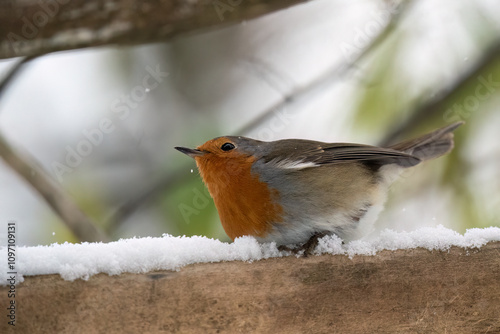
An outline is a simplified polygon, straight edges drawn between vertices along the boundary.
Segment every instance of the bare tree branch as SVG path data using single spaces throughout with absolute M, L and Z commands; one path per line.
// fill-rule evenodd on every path
M 92 333 L 96 332 L 111 333 L 222 333 L 447 333 L 460 334 L 500 332 L 500 320 L 498 313 L 500 295 L 499 260 L 500 242 L 492 242 L 477 249 L 453 247 L 446 251 L 431 251 L 424 249 L 412 249 L 381 252 L 374 256 L 321 255 L 304 258 L 288 257 L 267 259 L 250 263 L 235 261 L 216 263 L 193 264 L 176 271 L 159 271 L 140 274 L 96 275 L 87 280 L 65 281 L 56 275 L 29 276 L 17 286 L 19 303 L 16 329 L 21 333 Z M 7 296 L 10 286 L 0 286 L 0 295 Z M 3 319 L 0 328 L 8 328 L 7 320 Z
M 380 33 L 372 39 L 364 49 L 353 55 L 352 59 L 346 59 L 346 62 L 333 67 L 323 75 L 304 86 L 297 89 L 284 96 L 282 100 L 273 105 L 247 124 L 238 130 L 235 134 L 243 134 L 247 133 L 273 117 L 274 113 L 287 107 L 298 101 L 307 99 L 316 92 L 324 90 L 324 88 L 334 84 L 368 56 L 384 42 L 391 34 L 404 14 L 408 11 L 413 3 L 413 0 L 404 1 L 396 8 L 395 13 L 390 19 L 388 23 Z
M 134 194 L 135 196 L 129 200 L 123 203 L 116 209 L 112 212 L 106 220 L 106 230 L 111 236 L 121 225 L 129 217 L 140 208 L 147 204 L 152 202 L 155 199 L 166 189 L 172 188 L 189 180 L 193 176 L 185 171 L 189 169 L 189 165 L 185 165 L 170 173 L 160 180 L 158 180 L 141 192 Z
M 34 56 L 26 57 L 24 58 L 11 68 L 4 78 L 2 80 L 0 83 L 0 101 L 3 96 L 6 90 L 9 85 L 19 73 L 24 65 L 30 61 L 38 57 L 37 55 L 32 55 Z
M 380 143 L 381 146 L 387 146 L 394 143 L 404 134 L 410 132 L 422 123 L 435 115 L 440 114 L 445 118 L 445 114 L 447 106 L 449 107 L 450 102 L 456 99 L 456 93 L 468 86 L 471 82 L 476 81 L 481 74 L 494 63 L 500 60 L 500 40 L 498 40 L 485 52 L 480 59 L 469 68 L 466 72 L 434 98 L 416 106 L 409 114 L 410 116 L 402 123 L 393 127 L 395 129 L 387 135 Z
M 80 241 L 106 241 L 110 239 L 101 231 L 96 226 L 75 204 L 71 198 L 60 188 L 36 162 L 34 158 L 30 157 L 27 153 L 21 154 L 18 149 L 14 150 L 1 132 L 0 135 L 0 155 L 7 165 L 33 187 L 75 235 Z M 24 59 L 14 66 L 0 84 L 0 98 L 8 86 L 26 63 L 36 57 L 35 56 Z
M 10 167 L 39 193 L 47 203 L 69 228 L 80 241 L 109 241 L 108 237 L 101 231 L 96 226 L 75 204 L 71 198 L 53 181 L 44 170 L 35 163 L 33 158 L 29 157 L 25 152 L 24 156 L 20 154 L 18 149 L 14 150 L 8 143 L 0 132 L 0 155 L 9 167 Z
M 192 1 L 162 0 L 137 1 L 127 0 L 90 0 L 82 1 L 56 0 L 42 1 L 34 0 L 12 1 L 0 1 L 0 58 L 24 56 L 103 45 L 129 45 L 164 41 L 182 33 L 187 33 L 247 20 L 306 1 L 307 0 L 196 0 Z

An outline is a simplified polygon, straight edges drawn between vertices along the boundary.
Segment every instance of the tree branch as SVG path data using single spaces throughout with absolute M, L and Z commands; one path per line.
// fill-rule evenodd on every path
M 0 1 L 0 59 L 20 56 L 24 56 L 103 45 L 129 45 L 164 41 L 181 34 L 244 21 L 306 1 L 307 0 L 196 0 L 192 1 L 162 0 L 137 1 L 127 0 L 51 0 L 45 1 L 31 0 L 17 1 Z
M 405 121 L 398 125 L 393 127 L 394 129 L 381 141 L 380 146 L 387 146 L 396 142 L 404 133 L 410 133 L 413 129 L 417 127 L 426 120 L 440 113 L 445 117 L 446 108 L 449 107 L 449 104 L 456 99 L 456 94 L 478 78 L 483 72 L 495 62 L 500 60 L 500 39 L 491 45 L 484 53 L 479 60 L 472 65 L 465 73 L 447 87 L 433 99 L 426 101 L 421 104 L 416 106 L 409 114 L 410 115 Z M 456 121 L 459 119 L 455 119 L 451 121 Z
M 375 50 L 391 35 L 401 19 L 408 11 L 413 4 L 413 0 L 406 0 L 400 3 L 389 20 L 388 24 L 370 41 L 364 49 L 353 55 L 352 59 L 349 59 L 339 65 L 334 66 L 328 71 L 306 85 L 295 90 L 284 96 L 283 99 L 263 112 L 253 120 L 238 130 L 236 134 L 245 134 L 273 117 L 274 113 L 291 105 L 299 100 L 306 99 L 313 94 L 336 82 L 354 68 Z
M 29 277 L 16 287 L 17 330 L 24 333 L 92 332 L 238 333 L 468 333 L 498 333 L 500 329 L 498 310 L 500 295 L 499 275 L 500 261 L 500 242 L 492 242 L 478 249 L 452 248 L 448 251 L 429 251 L 423 249 L 384 251 L 374 256 L 355 256 L 351 259 L 343 255 L 328 255 L 299 258 L 293 257 L 275 258 L 247 263 L 238 261 L 189 265 L 176 272 L 165 271 L 142 274 L 96 275 L 87 280 L 65 281 L 55 274 Z M 1 296 L 7 296 L 10 287 L 4 285 L 0 290 Z M 8 328 L 7 319 L 2 320 L 0 328 Z
M 14 150 L 0 131 L 0 156 L 5 162 L 12 169 L 35 189 L 75 235 L 81 241 L 106 241 L 110 239 L 77 207 L 73 201 L 50 177 L 35 161 L 35 159 L 31 157 L 26 153 L 22 154 L 18 150 Z M 25 64 L 37 56 L 32 56 L 22 60 L 14 66 L 0 84 L 0 98 L 9 85 Z
M 12 169 L 35 189 L 75 235 L 81 241 L 108 241 L 109 239 L 103 232 L 99 230 L 93 222 L 78 208 L 70 197 L 58 186 L 54 182 L 41 167 L 38 167 L 33 158 L 20 154 L 19 150 L 14 150 L 0 132 L 0 155 L 8 166 Z
M 15 78 L 19 73 L 24 66 L 25 64 L 38 57 L 37 55 L 33 55 L 33 56 L 23 58 L 15 65 L 10 69 L 6 75 L 2 80 L 0 83 L 0 100 L 10 84 Z

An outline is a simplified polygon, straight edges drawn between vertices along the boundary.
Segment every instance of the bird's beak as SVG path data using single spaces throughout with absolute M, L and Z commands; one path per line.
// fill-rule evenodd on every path
M 205 152 L 195 149 L 186 148 L 182 147 L 175 147 L 175 149 L 193 158 L 202 156 L 206 153 Z

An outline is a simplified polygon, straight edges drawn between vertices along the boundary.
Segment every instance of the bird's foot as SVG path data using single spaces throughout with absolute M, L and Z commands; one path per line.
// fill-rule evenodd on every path
M 327 235 L 329 233 L 322 232 L 318 232 L 314 234 L 313 234 L 307 242 L 302 245 L 298 247 L 293 248 L 285 245 L 282 245 L 278 246 L 278 250 L 281 251 L 285 251 L 290 252 L 296 255 L 302 255 L 303 257 L 307 257 L 313 254 L 314 251 L 319 242 L 319 239 Z

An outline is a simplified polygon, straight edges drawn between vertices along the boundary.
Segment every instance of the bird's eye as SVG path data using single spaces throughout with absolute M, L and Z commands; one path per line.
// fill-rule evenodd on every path
M 229 143 L 224 143 L 221 147 L 222 150 L 225 151 L 229 151 L 235 148 L 235 145 L 231 143 L 227 142 Z

